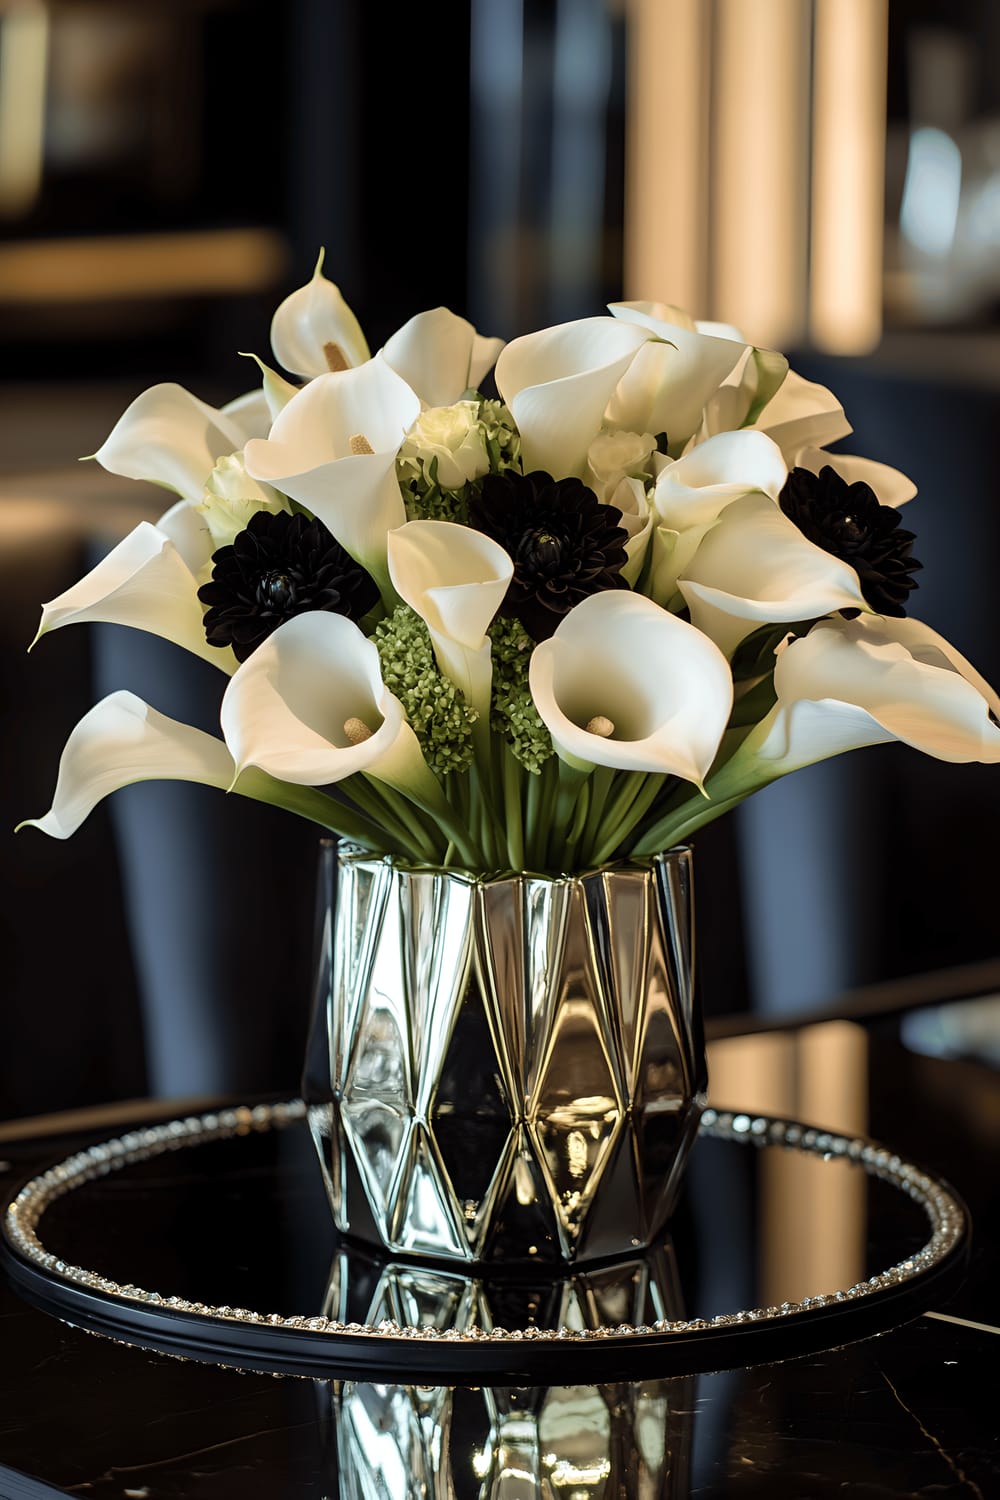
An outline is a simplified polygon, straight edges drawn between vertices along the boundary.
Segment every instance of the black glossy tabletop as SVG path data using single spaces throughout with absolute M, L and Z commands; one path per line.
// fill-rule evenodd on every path
M 890 1497 L 1000 1495 L 1000 1423 L 997 1408 L 1000 1093 L 989 1058 L 1000 1024 L 995 1001 L 940 1015 L 931 1010 L 865 1023 L 842 1021 L 716 1041 L 711 1052 L 713 1103 L 783 1115 L 882 1140 L 950 1181 L 970 1206 L 975 1230 L 964 1280 L 941 1287 L 941 1302 L 900 1309 L 898 1325 L 796 1357 L 692 1373 L 677 1366 L 610 1383 L 566 1358 L 565 1371 L 541 1386 L 433 1386 L 361 1379 L 276 1377 L 166 1356 L 84 1332 L 0 1289 L 0 1500 L 48 1494 L 370 1500 L 476 1496 L 478 1500 L 617 1500 L 626 1496 Z M 55 1204 L 46 1231 L 83 1265 L 206 1299 L 282 1305 L 308 1289 L 318 1305 L 346 1295 L 304 1136 L 295 1131 L 200 1147 L 86 1187 L 89 1198 Z M 882 1182 L 857 1184 L 844 1163 L 782 1161 L 704 1141 L 705 1150 L 666 1257 L 644 1275 L 665 1301 L 679 1294 L 705 1312 L 827 1289 L 920 1241 L 920 1214 Z M 108 1119 L 74 1135 L 0 1134 L 1 1184 L 11 1184 L 88 1141 L 120 1133 L 126 1123 Z M 385 1267 L 351 1265 L 351 1314 L 364 1318 Z

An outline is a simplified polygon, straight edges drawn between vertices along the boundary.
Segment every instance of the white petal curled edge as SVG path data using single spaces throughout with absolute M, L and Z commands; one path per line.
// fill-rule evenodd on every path
M 205 484 L 218 459 L 242 448 L 247 437 L 237 417 L 210 407 L 178 384 L 166 383 L 151 387 L 132 402 L 94 456 L 106 470 L 119 476 L 155 483 L 177 492 L 184 500 L 199 502 Z
M 824 466 L 829 466 L 849 484 L 863 482 L 871 488 L 881 504 L 894 508 L 902 506 L 917 494 L 917 486 L 905 474 L 888 465 L 854 455 L 830 454 L 819 448 L 812 447 L 802 449 L 794 456 L 790 466 L 802 467 L 818 475 Z
M 601 316 L 555 326 L 518 338 L 507 344 L 497 360 L 496 381 L 499 392 L 512 413 L 521 435 L 524 471 L 543 469 L 557 478 L 584 475 L 589 446 L 601 429 L 606 408 L 621 378 L 650 335 L 644 327 Z
M 127 625 L 165 638 L 231 674 L 237 663 L 230 649 L 209 646 L 203 627 L 204 610 L 197 597 L 197 580 L 171 538 L 149 522 L 142 522 L 81 580 L 57 598 L 44 605 L 36 641 L 49 631 L 66 625 L 90 621 Z
M 654 490 L 654 506 L 660 523 L 678 531 L 714 522 L 729 504 L 749 493 L 759 491 L 776 501 L 787 478 L 788 470 L 778 446 L 762 432 L 734 431 L 713 436 L 661 471 Z
M 281 626 L 241 665 L 225 692 L 221 712 L 222 730 L 238 771 L 254 766 L 288 783 L 323 787 L 362 771 L 407 789 L 427 768 L 401 705 L 382 680 L 377 649 L 350 619 L 333 613 L 318 611 L 296 616 Z M 367 739 L 357 735 L 359 725 L 369 732 Z
M 624 375 L 608 407 L 608 418 L 612 425 L 634 431 L 667 432 L 671 455 L 679 454 L 699 427 L 706 404 L 743 358 L 745 349 L 728 337 L 718 338 L 660 318 L 652 310 L 662 305 L 646 303 L 617 303 L 609 307 L 615 319 L 645 328 L 665 342 L 649 342 Z
M 488 725 L 491 676 L 491 657 L 486 632 L 506 594 L 513 572 L 513 563 L 504 548 L 484 534 L 466 526 L 431 520 L 413 520 L 388 534 L 388 561 L 390 578 L 399 596 L 419 615 L 429 629 L 440 670 L 463 691 L 467 700 Z
M 268 483 L 314 511 L 351 555 L 372 571 L 382 586 L 387 580 L 385 561 L 387 532 L 405 522 L 405 509 L 395 473 L 396 456 L 406 431 L 419 416 L 420 402 L 408 385 L 378 355 L 357 369 L 317 377 L 296 394 L 278 414 L 268 439 L 248 442 L 244 454 L 245 467 L 254 478 Z
M 755 424 L 756 429 L 766 432 L 778 445 L 789 460 L 804 447 L 821 448 L 850 434 L 852 429 L 837 398 L 825 387 L 808 381 L 790 369 L 780 387 L 768 403 Z
M 458 401 L 467 390 L 476 388 L 494 363 L 503 345 L 503 340 L 485 338 L 466 320 L 443 306 L 417 314 L 388 339 L 381 352 L 385 361 L 411 388 L 427 407 L 449 406 Z
M 865 745 L 897 739 L 935 758 L 954 763 L 1000 762 L 1000 731 L 988 716 L 1000 708 L 1000 699 L 963 657 L 920 621 L 866 617 L 820 621 L 805 637 L 791 642 L 779 655 L 774 677 L 779 701 L 741 748 L 740 755 L 751 754 L 780 773 Z
M 234 765 L 230 754 L 222 740 L 161 714 L 132 693 L 119 690 L 99 702 L 74 727 L 62 753 L 52 807 L 42 818 L 26 820 L 21 826 L 34 826 L 54 838 L 67 839 L 77 830 L 100 801 L 123 786 L 146 780 L 185 780 L 227 789 L 234 779 Z
M 272 319 L 271 342 L 275 358 L 286 370 L 308 379 L 340 369 L 359 366 L 369 359 L 370 352 L 357 318 L 343 297 L 339 288 L 322 274 L 324 254 L 321 250 L 312 278 L 306 285 L 292 292 L 279 306 Z
M 728 664 L 713 643 L 696 629 L 643 596 L 628 591 L 610 590 L 586 598 L 566 616 L 552 637 L 535 647 L 529 666 L 529 682 L 535 705 L 561 757 L 576 766 L 602 765 L 614 768 L 675 775 L 701 786 L 714 759 L 731 711 L 733 690 Z M 614 733 L 606 738 L 585 728 L 595 718 L 610 719 Z
M 693 623 L 711 637 L 725 654 L 729 656 L 742 639 L 760 624 L 808 620 L 846 607 L 869 612 L 857 574 L 849 565 L 809 541 L 768 496 L 752 494 L 727 506 L 718 523 L 706 534 L 679 581 L 679 588 L 690 608 Z

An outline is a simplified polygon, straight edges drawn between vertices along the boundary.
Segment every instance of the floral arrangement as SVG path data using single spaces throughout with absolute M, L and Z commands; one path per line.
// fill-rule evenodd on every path
M 1000 761 L 1000 700 L 956 649 L 906 612 L 919 568 L 899 513 L 915 486 L 884 464 L 824 451 L 851 430 L 837 399 L 725 325 L 696 323 L 676 307 L 639 301 L 500 344 L 443 307 L 414 316 L 375 355 L 321 260 L 311 281 L 280 304 L 270 331 L 275 360 L 295 381 L 257 360 L 261 385 L 218 411 L 173 383 L 140 394 L 94 457 L 112 473 L 159 483 L 179 497 L 157 524 L 141 523 L 84 579 L 44 607 L 39 635 L 76 621 L 113 621 L 157 633 L 216 665 L 225 677 L 219 738 L 170 719 L 127 691 L 107 696 L 75 727 L 63 752 L 52 809 L 33 825 L 67 838 L 108 792 L 138 779 L 185 778 L 278 804 L 371 850 L 416 864 L 480 872 L 573 872 L 667 849 L 774 779 L 826 756 L 894 738 L 947 761 Z

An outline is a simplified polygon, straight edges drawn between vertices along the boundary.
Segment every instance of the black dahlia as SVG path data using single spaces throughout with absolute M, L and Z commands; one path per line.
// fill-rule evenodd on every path
M 298 513 L 258 511 L 231 544 L 214 552 L 212 579 L 198 590 L 199 600 L 209 607 L 203 619 L 207 640 L 212 646 L 230 646 L 241 663 L 284 621 L 310 610 L 327 610 L 359 621 L 376 603 L 380 595 L 374 580 L 343 548 L 321 521 Z
M 514 574 L 500 612 L 516 618 L 536 642 L 550 637 L 564 616 L 586 596 L 612 588 L 628 588 L 620 572 L 626 561 L 626 531 L 621 525 L 621 512 L 616 508 L 599 502 L 594 492 L 574 477 L 557 481 L 543 470 L 521 475 L 510 471 L 487 476 L 469 504 L 469 524 L 503 545 L 514 562 Z
M 824 466 L 818 475 L 799 467 L 793 468 L 779 496 L 780 507 L 810 541 L 849 564 L 857 572 L 864 597 L 876 612 L 889 616 L 904 616 L 908 595 L 918 584 L 910 575 L 923 566 L 910 556 L 915 534 L 901 527 L 899 511 L 880 503 L 871 487 L 860 480 L 850 484 L 830 466 Z

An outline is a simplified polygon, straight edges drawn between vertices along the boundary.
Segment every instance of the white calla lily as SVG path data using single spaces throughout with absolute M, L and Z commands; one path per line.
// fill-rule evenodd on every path
M 561 758 L 576 768 L 605 767 L 674 775 L 700 786 L 714 759 L 731 711 L 733 690 L 728 664 L 706 636 L 643 596 L 627 591 L 609 590 L 584 599 L 564 618 L 552 637 L 535 647 L 529 666 L 529 682 L 533 700 Z
M 503 547 L 484 534 L 467 526 L 432 520 L 413 520 L 388 535 L 389 576 L 398 594 L 428 626 L 440 670 L 461 689 L 468 703 L 479 715 L 479 723 L 488 733 L 492 671 L 490 642 L 485 634 L 506 594 L 513 574 L 513 562 Z
M 115 692 L 94 706 L 73 729 L 62 753 L 52 807 L 42 818 L 26 820 L 21 826 L 33 826 L 59 840 L 71 837 L 102 799 L 124 786 L 146 780 L 185 780 L 227 789 L 233 782 L 234 768 L 232 757 L 221 739 L 162 715 L 130 692 Z
M 847 750 L 896 739 L 936 758 L 951 762 L 1000 762 L 1000 730 L 989 714 L 1000 715 L 1000 698 L 957 651 L 920 620 L 866 617 L 820 621 L 805 637 L 790 642 L 778 655 L 774 678 L 777 704 L 746 740 L 739 753 L 744 761 L 756 758 L 769 775 L 782 774 Z
M 588 448 L 601 430 L 607 405 L 638 350 L 651 338 L 648 328 L 610 318 L 597 317 L 561 324 L 514 340 L 503 348 L 496 365 L 496 384 L 513 416 L 521 436 L 524 472 L 541 469 L 558 478 L 585 474 Z M 631 424 L 634 430 L 645 431 L 644 424 Z
M 381 352 L 386 364 L 402 377 L 427 407 L 446 407 L 458 401 L 466 391 L 476 389 L 493 366 L 503 346 L 503 340 L 481 336 L 471 323 L 442 306 L 415 315 L 387 340 Z
M 903 473 L 888 465 L 854 455 L 830 454 L 820 448 L 803 448 L 794 455 L 789 467 L 802 467 L 817 475 L 828 465 L 848 484 L 862 482 L 871 488 L 881 504 L 897 509 L 917 494 L 917 486 Z
M 242 664 L 227 687 L 220 712 L 223 732 L 239 773 L 252 766 L 282 780 L 301 785 L 324 786 L 363 772 L 402 790 L 422 793 L 434 782 L 399 700 L 384 686 L 377 649 L 351 620 L 333 613 L 315 611 L 296 616 L 279 627 Z
M 664 304 L 647 302 L 624 302 L 609 305 L 613 316 L 627 324 L 644 327 L 660 341 L 645 344 L 623 376 L 608 406 L 607 416 L 611 426 L 657 434 L 666 430 L 671 455 L 680 454 L 701 423 L 705 406 L 744 356 L 744 348 L 728 337 L 719 338 L 669 320 L 678 310 Z
M 244 441 L 252 438 L 267 437 L 272 421 L 272 415 L 265 389 L 261 387 L 249 391 L 227 403 L 220 409 L 223 416 L 237 424 L 244 436 Z
M 280 412 L 267 439 L 249 441 L 243 454 L 248 473 L 311 509 L 352 556 L 373 574 L 385 594 L 389 590 L 386 556 L 386 534 L 406 521 L 404 504 L 395 471 L 396 457 L 406 432 L 420 413 L 419 399 L 405 382 L 378 355 L 358 368 L 317 377 L 299 391 Z
M 151 387 L 132 402 L 94 456 L 108 472 L 129 478 L 151 482 L 176 491 L 184 500 L 199 502 L 206 480 L 219 458 L 242 448 L 249 437 L 237 413 L 220 411 L 206 404 L 179 385 L 168 383 Z
M 805 447 L 821 448 L 850 434 L 852 429 L 837 398 L 825 387 L 806 380 L 790 369 L 780 387 L 754 423 L 756 429 L 766 433 L 776 442 L 789 462 Z
M 618 509 L 621 515 L 621 524 L 627 534 L 626 546 L 627 560 L 622 569 L 622 575 L 631 587 L 635 587 L 642 572 L 654 529 L 655 516 L 646 493 L 646 487 L 640 479 L 623 477 L 605 501 Z
M 278 806 L 349 837 L 377 835 L 379 830 L 314 789 L 287 785 L 253 768 L 234 782 L 237 768 L 223 740 L 164 715 L 130 692 L 118 690 L 94 706 L 73 729 L 62 752 L 52 806 L 41 818 L 24 820 L 18 827 L 34 827 L 56 839 L 70 838 L 104 797 L 128 785 L 151 780 L 181 780 L 211 786 Z
M 756 491 L 769 496 L 776 501 L 787 478 L 787 467 L 778 446 L 763 433 L 749 431 L 720 433 L 662 470 L 657 479 L 653 502 L 660 523 L 679 531 L 716 521 L 726 507 L 741 497 Z
M 730 655 L 743 638 L 761 624 L 812 619 L 843 608 L 869 611 L 856 572 L 846 563 L 809 541 L 769 496 L 754 493 L 728 505 L 718 523 L 706 533 L 679 580 L 679 588 L 691 611 L 692 622 L 712 638 L 726 655 Z
M 165 525 L 182 540 L 184 554 L 165 529 L 143 521 L 107 554 L 84 578 L 44 607 L 35 642 L 49 631 L 66 625 L 91 621 L 128 625 L 168 639 L 231 674 L 237 664 L 231 649 L 209 646 L 203 626 L 204 610 L 197 597 L 198 578 L 184 555 L 195 561 L 196 537 L 191 520 L 195 512 L 187 504 L 174 507 L 164 518 Z
M 652 498 L 657 522 L 647 591 L 659 602 L 669 605 L 676 596 L 679 578 L 684 575 L 701 544 L 728 506 L 749 493 L 759 492 L 776 500 L 787 477 L 787 468 L 778 447 L 761 432 L 723 432 L 694 447 L 681 459 L 667 463 L 658 475 Z
M 370 358 L 370 352 L 359 323 L 337 286 L 322 274 L 324 254 L 321 250 L 311 281 L 294 291 L 280 304 L 272 319 L 271 342 L 275 358 L 287 370 L 307 379 L 361 365 Z
M 242 357 L 252 359 L 257 365 L 262 377 L 261 395 L 265 404 L 269 419 L 263 429 L 246 434 L 249 437 L 267 437 L 274 420 L 292 397 L 302 388 L 287 380 L 276 371 L 263 362 L 256 354 L 245 352 Z

